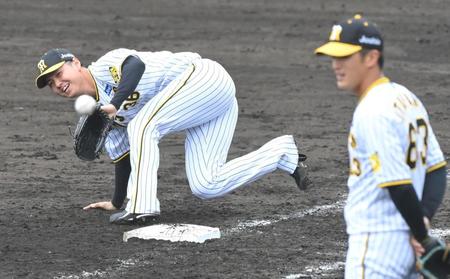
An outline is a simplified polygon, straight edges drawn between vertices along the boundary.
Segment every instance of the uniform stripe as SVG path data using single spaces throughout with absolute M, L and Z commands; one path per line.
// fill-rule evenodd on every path
M 430 124 L 426 109 L 417 97 L 406 88 L 385 78 L 381 78 L 372 84 L 359 101 L 353 116 L 348 144 L 349 158 L 351 173 L 348 180 L 349 193 L 344 212 L 349 238 L 345 278 L 361 278 L 360 267 L 361 251 L 366 251 L 363 260 L 363 278 L 417 278 L 417 274 L 414 270 L 414 253 L 410 243 L 410 229 L 393 202 L 386 187 L 411 184 L 420 200 L 422 198 L 426 173 L 445 166 L 445 160 Z M 365 244 L 363 237 L 370 233 L 370 245 Z
M 125 153 L 117 159 L 112 161 L 114 162 L 112 163 L 117 163 L 127 156 L 129 155 L 129 151 Z
M 445 161 L 441 162 L 435 165 L 430 167 L 427 169 L 427 173 L 429 173 L 441 168 L 446 166 L 448 164 L 446 163 L 448 162 Z
M 355 109 L 353 117 L 348 145 L 349 157 L 352 173 L 360 175 L 351 175 L 348 180 L 349 193 L 345 211 L 345 217 L 347 225 L 347 232 L 351 234 L 360 233 L 405 230 L 409 228 L 390 197 L 389 192 L 382 188 L 405 184 L 411 184 L 421 200 L 426 172 L 443 165 L 445 160 L 430 124 L 426 109 L 417 97 L 406 88 L 396 83 L 381 81 L 370 89 Z M 371 160 L 371 154 L 377 154 L 377 171 L 373 170 L 374 159 Z
M 195 66 L 193 64 L 192 67 L 189 71 L 185 79 L 181 80 L 177 86 L 175 87 L 173 92 L 161 103 L 157 107 L 155 111 L 149 117 L 147 122 L 142 129 L 142 133 L 139 140 L 140 144 L 138 155 L 136 180 L 134 190 L 131 201 L 132 206 L 133 210 L 130 212 L 135 213 L 137 195 L 138 195 L 139 184 L 142 154 L 145 130 L 153 118 L 170 99 L 177 93 L 178 93 L 187 82 L 192 75 L 195 70 Z
M 95 100 L 98 102 L 100 98 L 99 93 L 99 92 L 98 88 L 97 83 L 91 71 L 89 69 L 88 71 L 89 73 L 91 78 L 92 78 L 93 81 L 95 86 L 94 85 L 95 89 Z
M 174 132 L 185 131 L 186 171 L 192 193 L 201 198 L 213 198 L 222 196 L 277 169 L 291 173 L 295 170 L 298 160 L 298 152 L 293 136 L 281 136 L 270 141 L 251 153 L 227 162 L 228 153 L 233 137 L 238 115 L 238 107 L 235 95 L 236 90 L 233 80 L 222 66 L 212 60 L 202 59 L 197 53 L 172 53 L 167 51 L 155 52 L 137 52 L 133 50 L 117 49 L 108 53 L 89 66 L 98 94 L 98 102 L 104 104 L 109 103 L 113 95 L 124 59 L 130 55 L 136 55 L 145 63 L 146 67 L 143 75 L 134 93 L 126 100 L 117 113 L 114 126 L 108 135 L 105 148 L 115 163 L 128 153 L 130 157 L 131 169 L 127 194 L 129 201 L 125 210 L 137 213 L 159 213 L 160 207 L 157 197 L 157 170 L 159 166 L 159 141 L 166 135 Z M 191 64 L 195 64 L 195 71 L 191 72 L 188 81 L 174 94 Z M 118 73 L 111 72 L 109 67 L 115 67 Z
M 410 235 L 409 231 L 394 231 L 390 232 L 370 233 L 351 235 L 349 239 L 349 246 L 346 257 L 345 278 L 350 279 L 373 278 L 373 279 L 396 278 L 418 278 L 418 274 L 415 270 L 415 258 L 413 249 L 410 243 Z
M 228 151 L 231 143 L 238 115 L 238 107 L 234 95 L 235 89 L 232 80 L 223 68 L 215 62 L 208 60 L 195 61 L 196 71 L 181 92 L 173 97 L 154 118 L 146 130 L 143 154 L 147 159 L 141 159 L 141 166 L 139 196 L 134 212 L 152 212 L 156 210 L 156 190 L 157 186 L 156 173 L 159 164 L 158 147 L 159 139 L 168 133 L 182 130 L 186 130 L 186 169 L 190 187 L 194 195 L 202 199 L 217 198 L 229 193 L 242 186 L 248 184 L 266 174 L 278 169 L 291 173 L 295 170 L 298 159 L 298 151 L 292 136 L 283 136 L 270 141 L 257 150 L 243 156 L 227 162 Z M 130 137 L 136 137 L 134 131 L 140 130 L 145 123 L 147 118 L 139 116 L 129 125 Z M 142 116 L 151 113 L 150 109 L 141 112 Z M 131 158 L 135 154 L 132 149 Z
M 411 179 L 404 179 L 406 180 L 402 180 L 387 182 L 377 185 L 381 188 L 388 187 L 402 185 L 411 184 L 413 183 Z
M 290 158 L 296 158 L 298 161 L 298 152 L 294 145 L 292 136 L 282 136 L 269 142 L 257 150 L 244 156 L 235 159 L 222 166 L 218 171 L 212 181 L 206 178 L 195 176 L 191 187 L 196 195 L 202 198 L 210 198 L 222 196 L 232 191 L 241 185 L 247 184 L 278 168 L 283 168 L 278 163 L 283 154 L 289 154 Z M 295 168 L 297 164 L 290 164 L 290 168 L 285 171 L 292 172 Z M 192 172 L 198 175 L 202 173 L 198 171 Z M 194 162 L 193 167 L 198 166 Z

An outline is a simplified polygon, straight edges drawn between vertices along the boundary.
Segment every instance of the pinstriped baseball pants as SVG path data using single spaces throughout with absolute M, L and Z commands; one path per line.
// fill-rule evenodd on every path
M 136 213 L 160 213 L 160 206 L 157 196 L 157 170 L 159 166 L 159 154 L 158 143 L 164 136 L 174 132 L 185 131 L 186 172 L 192 192 L 198 197 L 204 199 L 220 197 L 277 169 L 283 170 L 289 173 L 293 173 L 297 165 L 298 159 L 298 151 L 292 136 L 288 135 L 279 137 L 270 141 L 257 150 L 239 158 L 226 162 L 238 116 L 238 107 L 235 95 L 235 87 L 231 78 L 223 67 L 216 62 L 206 59 L 194 60 L 194 68 L 188 70 L 179 78 L 170 83 L 165 89 L 148 102 L 128 125 L 128 132 L 130 144 L 130 160 L 132 169 L 129 180 L 127 196 L 129 200 L 126 211 Z
M 394 231 L 390 232 L 369 233 L 350 235 L 346 261 L 345 274 L 345 279 L 378 279 L 376 278 L 401 279 L 407 278 L 414 279 L 419 278 L 418 274 L 415 270 L 415 257 L 413 249 L 410 243 L 410 235 L 408 231 Z

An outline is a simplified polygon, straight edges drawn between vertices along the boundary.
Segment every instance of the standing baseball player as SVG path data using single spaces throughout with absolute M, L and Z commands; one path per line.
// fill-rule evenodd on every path
M 222 66 L 214 61 L 200 57 L 197 53 L 188 52 L 174 53 L 168 51 L 152 52 L 143 52 L 127 49 L 116 49 L 109 52 L 86 68 L 81 63 L 71 52 L 65 49 L 51 49 L 42 56 L 37 66 L 39 71 L 36 84 L 39 89 L 48 85 L 53 92 L 64 97 L 73 98 L 85 94 L 91 95 L 102 105 L 101 109 L 114 118 L 114 124 L 106 140 L 105 149 L 115 164 L 115 190 L 112 200 L 89 204 L 85 209 L 98 208 L 108 210 L 119 210 L 127 196 L 128 202 L 124 210 L 111 215 L 110 222 L 116 224 L 139 222 L 151 219 L 160 214 L 160 205 L 157 195 L 157 172 L 159 165 L 159 153 L 158 144 L 163 137 L 174 132 L 185 131 L 186 169 L 190 187 L 194 195 L 203 199 L 208 199 L 220 197 L 273 171 L 280 169 L 292 175 L 298 187 L 303 190 L 306 185 L 306 166 L 303 162 L 307 157 L 299 154 L 293 136 L 287 135 L 273 139 L 254 152 L 227 162 L 227 156 L 234 132 L 238 115 L 238 108 L 233 80 Z
M 358 97 L 358 103 L 354 112 L 348 140 L 350 171 L 348 182 L 349 191 L 347 203 L 345 207 L 345 217 L 349 239 L 345 273 L 345 278 L 417 278 L 418 274 L 415 270 L 415 253 L 410 241 L 411 234 L 423 247 L 433 245 L 435 240 L 428 235 L 424 220 L 431 220 L 442 200 L 446 185 L 446 163 L 430 123 L 428 115 L 421 101 L 405 87 L 390 80 L 383 73 L 383 39 L 376 25 L 357 15 L 333 26 L 328 42 L 315 50 L 315 54 L 331 56 L 338 89 L 351 91 Z

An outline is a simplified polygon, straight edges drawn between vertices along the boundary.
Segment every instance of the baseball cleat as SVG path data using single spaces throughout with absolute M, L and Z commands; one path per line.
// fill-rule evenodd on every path
M 300 190 L 306 190 L 308 186 L 311 182 L 307 176 L 307 165 L 303 162 L 307 160 L 307 156 L 303 154 L 299 154 L 299 158 L 298 165 L 294 172 L 290 175 L 294 178 L 297 185 Z
M 144 224 L 154 222 L 158 220 L 159 216 L 151 213 L 130 213 L 125 210 L 118 212 L 111 215 L 109 220 L 111 224 L 125 225 Z

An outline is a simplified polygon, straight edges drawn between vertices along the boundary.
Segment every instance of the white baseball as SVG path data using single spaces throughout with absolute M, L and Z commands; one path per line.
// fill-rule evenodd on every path
M 80 95 L 76 100 L 74 106 L 77 113 L 81 115 L 91 115 L 94 111 L 96 106 L 96 102 L 94 98 L 88 95 Z

